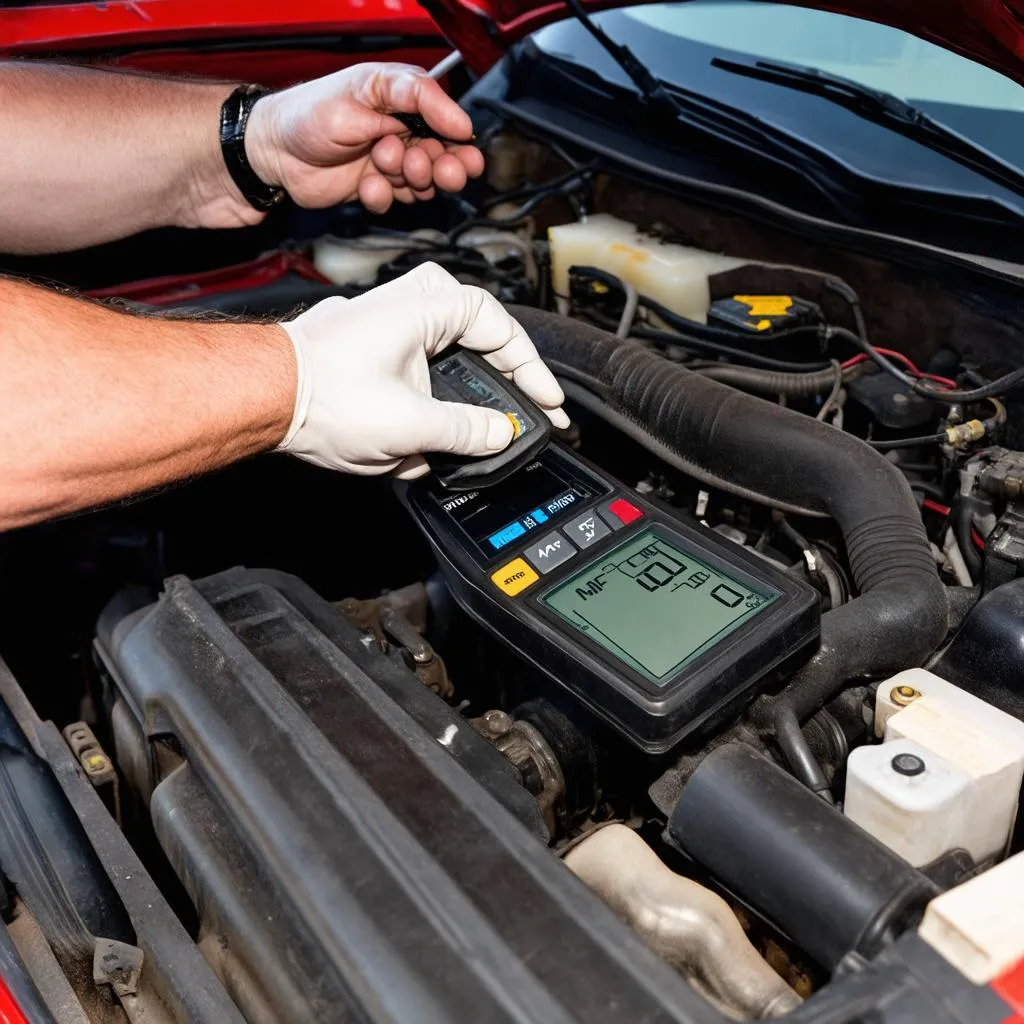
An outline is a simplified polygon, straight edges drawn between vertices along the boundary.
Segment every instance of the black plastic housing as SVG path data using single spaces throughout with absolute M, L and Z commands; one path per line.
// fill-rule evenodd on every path
M 118 695 L 131 712 L 151 772 L 150 810 L 160 843 L 199 910 L 205 951 L 248 1018 L 293 1024 L 352 1020 L 438 1022 L 465 1021 L 610 1022 L 628 1019 L 709 1024 L 722 1018 L 638 941 L 545 847 L 538 808 L 506 761 L 393 656 L 386 657 L 301 582 L 283 574 L 236 569 L 197 583 L 173 577 L 159 603 L 104 626 L 98 648 Z
M 963 688 L 1015 717 L 1024 719 L 1024 578 L 1012 580 L 985 594 L 971 610 L 956 635 L 937 660 L 928 667 L 938 675 Z
M 934 883 L 776 765 L 746 745 L 728 744 L 708 755 L 690 779 L 669 821 L 669 837 L 739 898 L 782 928 L 800 947 L 826 967 L 834 969 L 850 954 L 872 959 L 897 936 L 917 924 L 927 902 L 939 892 Z
M 443 487 L 452 490 L 464 490 L 495 484 L 505 479 L 536 456 L 549 441 L 551 430 L 550 420 L 536 404 L 480 356 L 470 351 L 456 348 L 431 361 L 430 377 L 432 396 L 442 401 L 462 403 L 495 410 L 509 417 L 517 430 L 512 442 L 503 450 L 492 456 L 476 457 L 428 452 L 426 457 L 432 471 Z
M 519 543 L 530 541 L 532 534 L 489 556 L 444 509 L 445 493 L 430 479 L 410 485 L 399 482 L 398 493 L 431 544 L 448 587 L 468 615 L 646 753 L 662 754 L 690 735 L 701 734 L 738 711 L 793 664 L 812 655 L 819 639 L 820 609 L 816 590 L 673 510 L 657 506 L 560 445 L 550 445 L 534 464 L 552 470 L 586 496 L 572 506 L 572 515 L 593 509 L 594 515 L 616 497 L 623 497 L 644 515 L 624 528 L 612 532 L 546 575 L 524 593 L 509 597 L 499 591 L 489 574 L 518 555 Z M 546 606 L 542 598 L 591 563 L 646 530 L 692 552 L 709 566 L 754 588 L 765 587 L 779 594 L 775 600 L 663 684 L 654 684 L 565 622 Z M 564 519 L 554 519 L 536 533 L 564 526 Z M 504 486 L 513 489 L 519 477 L 512 477 Z M 529 500 L 520 511 L 526 513 L 535 502 Z

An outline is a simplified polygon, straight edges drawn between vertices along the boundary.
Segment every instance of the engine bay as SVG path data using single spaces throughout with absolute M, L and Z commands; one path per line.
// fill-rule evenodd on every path
M 340 478 L 272 455 L 132 504 L 0 538 L 0 648 L 12 671 L 2 690 L 33 750 L 11 741 L 21 758 L 66 759 L 100 799 L 177 924 L 160 926 L 203 954 L 210 1001 L 190 1019 L 268 1021 L 352 1020 L 861 1020 L 887 985 L 920 983 L 919 1021 L 1003 1019 L 987 983 L 1024 953 L 1024 946 L 989 950 L 955 900 L 972 885 L 973 905 L 994 908 L 1024 888 L 1019 799 L 1024 768 L 1024 416 L 1012 393 L 1020 378 L 1019 283 L 993 270 L 889 243 L 876 251 L 700 203 L 494 116 L 481 136 L 489 172 L 467 196 L 377 220 L 351 210 L 287 223 L 287 233 L 220 267 L 181 247 L 152 258 L 146 280 L 77 279 L 88 293 L 155 315 L 283 315 L 333 293 L 352 298 L 429 260 L 509 304 L 564 387 L 573 424 L 531 463 L 494 488 L 473 491 Z M 150 985 L 165 1009 L 175 999 L 137 963 L 133 989 L 94 991 L 92 936 L 146 948 L 124 920 L 90 920 L 83 912 L 109 866 L 102 852 L 91 881 L 61 873 L 12 880 L 90 1013 L 113 1021 Z M 951 962 L 971 983 L 961 997 L 928 988 Z M 52 938 L 62 912 L 83 927 L 62 945 Z M 47 893 L 62 887 L 72 906 L 46 911 Z M 110 250 L 101 275 L 117 275 L 125 249 Z M 64 730 L 45 744 L 44 719 Z

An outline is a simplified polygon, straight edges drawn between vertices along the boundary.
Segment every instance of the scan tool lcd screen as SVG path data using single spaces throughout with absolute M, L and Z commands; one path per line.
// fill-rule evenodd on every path
M 767 586 L 757 590 L 649 530 L 591 562 L 586 568 L 542 597 L 542 602 L 591 640 L 656 685 L 664 685 L 690 663 L 722 641 L 778 598 L 780 593 Z

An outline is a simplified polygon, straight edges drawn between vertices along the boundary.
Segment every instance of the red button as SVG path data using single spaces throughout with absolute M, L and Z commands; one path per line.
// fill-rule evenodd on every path
M 609 504 L 608 509 L 616 518 L 624 524 L 629 524 L 642 517 L 644 513 L 625 499 L 620 498 L 613 501 Z

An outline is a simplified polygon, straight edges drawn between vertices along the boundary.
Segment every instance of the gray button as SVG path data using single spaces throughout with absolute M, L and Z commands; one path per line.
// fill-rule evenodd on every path
M 567 539 L 557 532 L 551 532 L 524 550 L 524 557 L 542 574 L 546 573 L 567 561 L 576 553 L 576 547 Z
M 563 528 L 563 532 L 575 542 L 577 546 L 583 549 L 588 547 L 604 537 L 609 535 L 611 531 L 609 527 L 598 515 L 596 510 L 592 510 L 572 520 Z

